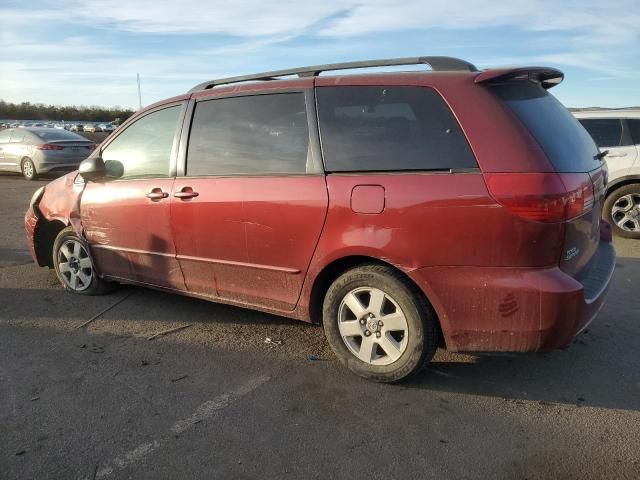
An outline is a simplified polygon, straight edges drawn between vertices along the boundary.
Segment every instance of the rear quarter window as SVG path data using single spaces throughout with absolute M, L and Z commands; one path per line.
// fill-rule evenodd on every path
M 640 119 L 627 119 L 627 123 L 633 143 L 636 145 L 640 145 Z
M 579 119 L 580 123 L 584 126 L 599 147 L 614 147 L 630 145 L 631 141 L 630 135 L 625 131 L 623 121 L 616 118 L 597 119 Z
M 523 80 L 494 85 L 490 87 L 494 92 L 514 113 L 535 139 L 557 171 L 562 173 L 575 172 L 587 172 L 600 167 L 600 162 L 595 156 L 598 152 L 598 148 L 589 134 L 565 107 L 552 95 L 536 82 Z
M 474 168 L 478 165 L 457 122 L 441 97 L 432 89 L 424 87 L 347 86 L 343 87 L 319 87 L 316 92 L 320 133 L 325 167 L 328 172 L 439 170 Z

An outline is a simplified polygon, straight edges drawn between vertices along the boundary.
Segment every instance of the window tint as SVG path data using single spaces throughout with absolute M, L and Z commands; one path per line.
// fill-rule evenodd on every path
M 632 140 L 635 145 L 640 145 L 640 119 L 627 119 L 627 125 L 629 129 Z
M 309 136 L 304 95 L 300 93 L 260 95 L 211 100 L 197 103 L 195 109 L 189 141 L 187 159 L 187 175 L 193 176 L 204 175 L 254 174 L 300 174 L 311 170 L 311 159 L 309 145 Z
M 9 142 L 11 135 L 11 130 L 3 130 L 5 131 L 0 131 L 0 143 L 5 143 Z
M 108 174 L 113 177 L 123 178 L 151 176 L 156 177 L 167 177 L 170 173 L 170 157 L 181 106 L 173 106 L 148 114 L 136 121 L 122 132 L 103 150 L 102 154 Z
M 580 119 L 580 121 L 599 147 L 613 147 L 620 146 L 622 143 L 623 128 L 620 119 Z
M 53 129 L 49 129 L 45 130 L 32 131 L 36 136 L 43 140 L 49 141 L 54 140 L 69 140 L 84 141 L 89 142 L 90 140 L 75 133 L 63 130 Z
M 594 157 L 598 152 L 596 145 L 591 137 L 567 109 L 546 90 L 536 83 L 524 80 L 510 82 L 492 86 L 493 90 L 515 114 L 538 142 L 557 172 L 587 172 L 599 167 L 601 162 Z
M 434 170 L 478 167 L 465 138 L 452 114 L 439 95 L 431 89 L 419 87 L 350 87 L 321 87 L 317 89 L 318 112 L 325 167 L 327 171 L 373 171 Z

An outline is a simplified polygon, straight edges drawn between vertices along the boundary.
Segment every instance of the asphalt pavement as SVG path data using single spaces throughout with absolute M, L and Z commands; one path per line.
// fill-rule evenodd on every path
M 182 478 L 297 479 L 441 479 L 640 478 L 640 242 L 616 239 L 617 268 L 606 306 L 598 319 L 566 349 L 542 354 L 481 356 L 438 352 L 429 370 L 400 385 L 381 385 L 362 380 L 342 368 L 330 352 L 319 327 L 251 311 L 129 286 L 104 297 L 83 297 L 63 292 L 52 271 L 34 266 L 27 252 L 22 219 L 30 196 L 45 181 L 27 182 L 18 176 L 0 175 L 0 479 L 175 479 Z M 185 329 L 148 339 L 159 333 L 186 325 Z

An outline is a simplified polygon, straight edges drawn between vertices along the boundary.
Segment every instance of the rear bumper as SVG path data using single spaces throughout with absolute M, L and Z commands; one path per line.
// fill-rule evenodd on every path
M 615 252 L 610 242 L 602 240 L 597 251 L 579 281 L 555 267 L 540 269 L 489 267 L 431 267 L 419 269 L 409 273 L 412 278 L 425 292 L 437 313 L 441 324 L 447 348 L 454 351 L 521 352 L 547 350 L 564 347 L 597 316 L 603 306 L 615 266 Z
M 46 173 L 56 171 L 72 171 L 78 168 L 79 164 L 81 160 L 76 161 L 66 162 L 41 162 L 36 168 L 38 173 Z

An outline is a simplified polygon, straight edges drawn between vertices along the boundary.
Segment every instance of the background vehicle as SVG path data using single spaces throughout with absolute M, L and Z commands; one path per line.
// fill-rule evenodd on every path
M 103 294 L 112 282 L 133 283 L 320 323 L 337 358 L 357 375 L 380 381 L 396 381 L 419 370 L 432 356 L 439 342 L 454 351 L 536 351 L 566 346 L 599 313 L 616 263 L 610 236 L 599 226 L 606 179 L 595 143 L 573 117 L 546 91 L 564 78 L 560 71 L 540 66 L 479 71 L 466 61 L 445 57 L 422 57 L 308 67 L 205 82 L 183 95 L 147 107 L 128 120 L 80 166 L 79 175 L 68 174 L 35 193 L 25 220 L 31 252 L 39 265 L 53 267 L 65 289 L 80 294 Z M 429 64 L 435 72 L 318 76 L 321 71 L 407 64 Z
M 100 126 L 96 124 L 85 124 L 83 128 L 85 132 L 92 132 L 90 133 L 100 132 L 101 130 Z
M 111 124 L 102 124 L 101 126 L 100 124 L 101 131 L 106 132 L 111 132 L 114 130 L 114 126 Z
M 94 143 L 78 135 L 64 130 L 30 127 L 0 131 L 0 170 L 7 171 L 21 172 L 26 179 L 33 180 L 41 173 L 56 171 L 69 171 L 77 168 L 80 162 L 90 154 L 95 147 Z
M 69 130 L 75 132 L 80 132 L 84 131 L 84 125 L 80 124 L 74 124 L 70 126 Z
M 591 135 L 600 148 L 609 151 L 605 157 L 607 163 L 609 180 L 607 187 L 607 198 L 604 205 L 603 215 L 614 228 L 614 232 L 621 236 L 631 238 L 640 238 L 640 110 L 627 109 L 621 110 L 610 110 L 598 109 L 591 111 L 586 110 L 574 112 L 575 116 Z

